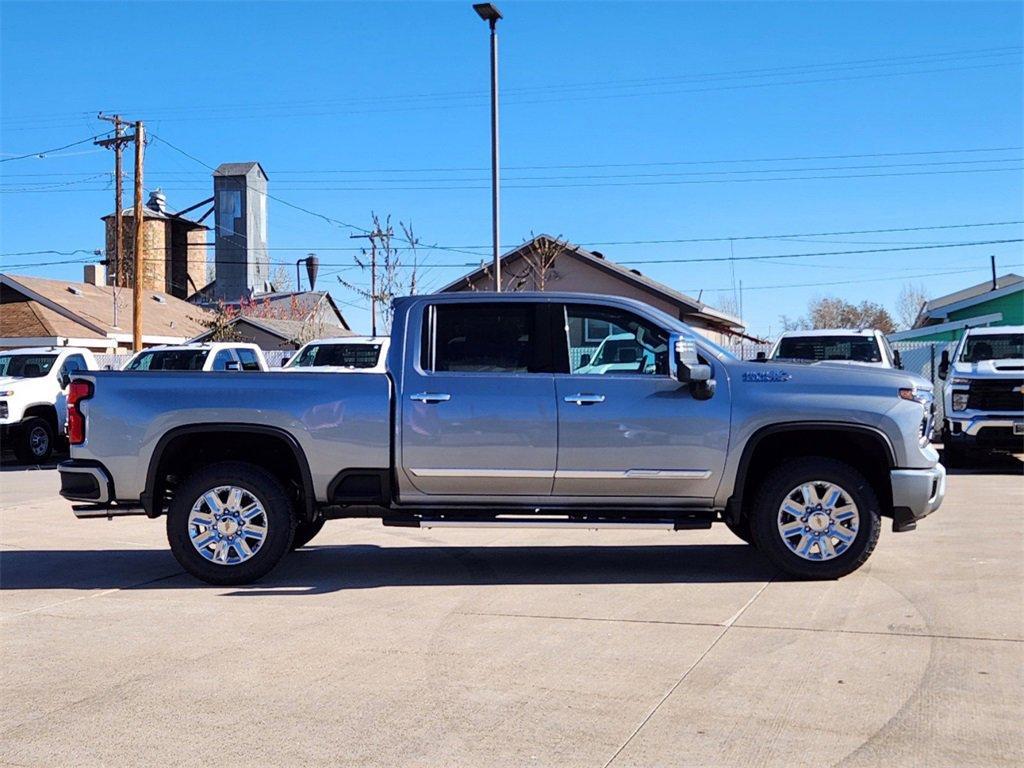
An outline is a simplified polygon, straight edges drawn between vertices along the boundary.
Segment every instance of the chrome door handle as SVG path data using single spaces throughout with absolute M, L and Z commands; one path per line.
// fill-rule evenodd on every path
M 577 394 L 566 396 L 564 397 L 564 401 L 568 403 L 573 403 L 577 405 L 589 405 L 601 403 L 605 402 L 605 395 L 597 394 L 575 393 Z
M 409 396 L 411 400 L 423 403 L 436 403 L 451 401 L 451 395 L 446 393 L 428 393 L 424 392 Z

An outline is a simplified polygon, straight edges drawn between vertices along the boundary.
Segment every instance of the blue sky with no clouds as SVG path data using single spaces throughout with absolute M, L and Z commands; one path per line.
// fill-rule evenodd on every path
M 810 297 L 829 294 L 892 304 L 908 278 L 939 294 L 986 279 L 989 255 L 1021 272 L 1021 243 L 758 260 L 747 257 L 921 246 L 1021 238 L 1021 225 L 837 235 L 823 233 L 1020 221 L 1022 212 L 1022 15 L 1019 3 L 543 3 L 501 2 L 503 241 L 510 246 L 543 231 L 586 244 L 713 304 L 726 298 L 742 280 L 744 317 L 756 334 L 776 332 L 780 315 L 800 315 Z M 69 144 L 103 130 L 94 113 L 119 110 L 205 164 L 258 159 L 268 171 L 272 195 L 339 221 L 366 227 L 372 210 L 412 223 L 423 241 L 457 248 L 425 252 L 427 287 L 443 285 L 483 256 L 489 241 L 487 31 L 468 3 L 5 3 L 2 9 L 0 149 L 3 158 Z M 111 210 L 111 154 L 83 144 L 47 157 L 0 163 L 1 253 L 102 248 L 102 216 Z M 358 328 L 369 325 L 364 302 L 335 281 L 339 269 L 350 281 L 366 280 L 351 265 L 350 229 L 270 200 L 272 258 L 290 264 L 312 249 L 322 257 L 322 278 Z M 183 208 L 210 195 L 209 170 L 156 140 L 147 149 L 146 187 L 163 187 L 173 208 Z M 41 254 L 3 257 L 3 269 L 77 279 L 81 265 L 12 267 L 73 258 Z M 739 239 L 781 233 L 810 235 L 802 238 Z

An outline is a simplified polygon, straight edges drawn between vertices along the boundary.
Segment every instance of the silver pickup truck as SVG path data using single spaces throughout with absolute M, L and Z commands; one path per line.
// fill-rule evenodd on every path
M 60 465 L 61 494 L 74 502 L 76 516 L 165 515 L 170 546 L 181 565 L 201 580 L 218 584 L 247 583 L 269 572 L 288 551 L 312 540 L 327 518 L 377 517 L 386 525 L 421 527 L 494 526 L 667 529 L 706 528 L 720 520 L 788 575 L 805 578 L 836 578 L 859 568 L 876 546 L 883 516 L 892 518 L 894 531 L 907 531 L 942 503 L 946 474 L 931 443 L 933 389 L 924 379 L 904 372 L 819 363 L 743 362 L 699 336 L 678 319 L 638 302 L 610 296 L 545 293 L 412 296 L 396 301 L 386 374 L 263 373 L 241 380 L 233 373 L 89 372 L 76 375 L 69 394 L 70 460 Z M 591 366 L 593 351 L 614 334 L 620 366 Z

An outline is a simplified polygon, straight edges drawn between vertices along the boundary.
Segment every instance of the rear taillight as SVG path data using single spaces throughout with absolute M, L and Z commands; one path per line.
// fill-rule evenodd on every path
M 91 382 L 82 380 L 73 380 L 69 387 L 67 399 L 68 406 L 67 421 L 67 432 L 69 443 L 73 445 L 79 445 L 85 442 L 85 418 L 78 406 L 81 402 L 92 397 L 93 393 L 93 386 Z

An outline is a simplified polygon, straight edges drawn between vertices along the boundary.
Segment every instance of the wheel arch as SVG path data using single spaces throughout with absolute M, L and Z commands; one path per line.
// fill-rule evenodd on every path
M 162 513 L 163 501 L 167 490 L 166 479 L 170 470 L 181 467 L 189 468 L 198 464 L 215 461 L 246 461 L 269 471 L 280 479 L 294 481 L 299 489 L 298 509 L 308 519 L 312 519 L 316 502 L 311 472 L 305 453 L 294 436 L 282 429 L 272 426 L 241 423 L 213 423 L 178 427 L 164 434 L 158 441 L 150 458 L 144 492 L 141 496 L 142 505 L 149 517 L 157 517 Z M 272 464 L 268 460 L 268 452 L 282 447 L 293 463 Z M 230 436 L 213 448 L 203 443 L 203 438 L 210 435 Z
M 836 422 L 788 422 L 762 427 L 749 438 L 743 449 L 737 469 L 735 486 L 726 506 L 725 515 L 730 521 L 738 521 L 745 515 L 756 488 L 772 469 L 789 459 L 804 456 L 818 456 L 844 461 L 865 474 L 875 491 L 885 515 L 892 516 L 892 495 L 888 472 L 897 465 L 895 451 L 887 436 L 880 430 L 871 426 Z M 820 439 L 830 433 L 842 439 L 820 448 Z M 818 441 L 813 449 L 808 449 L 803 441 L 813 438 Z

